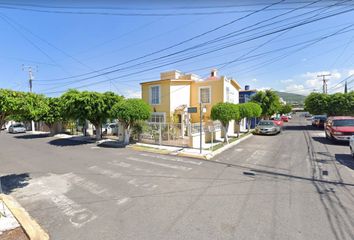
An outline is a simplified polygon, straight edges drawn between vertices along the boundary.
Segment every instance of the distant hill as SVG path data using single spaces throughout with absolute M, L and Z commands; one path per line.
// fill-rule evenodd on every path
M 306 97 L 307 96 L 305 96 L 298 94 L 284 92 L 280 92 L 276 91 L 277 94 L 281 97 L 288 103 L 294 103 L 303 104 Z

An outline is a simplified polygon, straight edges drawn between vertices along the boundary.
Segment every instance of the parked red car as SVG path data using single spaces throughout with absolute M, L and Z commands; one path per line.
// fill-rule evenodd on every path
M 281 118 L 271 118 L 272 121 L 277 125 L 283 127 L 283 122 Z
M 326 138 L 329 139 L 341 141 L 349 141 L 350 137 L 354 134 L 354 117 L 350 116 L 336 116 L 334 117 L 329 117 L 326 122 L 325 125 L 325 130 Z
M 284 122 L 288 122 L 289 121 L 289 117 L 285 115 L 283 115 L 282 117 L 281 115 L 281 120 Z

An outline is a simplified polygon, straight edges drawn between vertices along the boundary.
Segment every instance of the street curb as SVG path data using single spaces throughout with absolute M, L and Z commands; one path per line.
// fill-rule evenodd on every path
M 151 148 L 141 147 L 143 146 L 130 145 L 132 146 L 129 146 L 125 147 L 136 151 L 146 152 L 155 153 L 166 155 L 170 155 L 169 154 L 174 153 L 172 152 L 167 150 Z
M 212 160 L 212 158 L 226 150 L 232 147 L 253 136 L 253 135 L 254 134 L 250 133 L 249 134 L 227 145 L 226 145 L 219 149 L 215 151 L 208 154 L 202 155 L 179 151 L 178 152 L 160 149 L 152 148 L 148 148 L 143 146 L 135 145 L 130 145 L 126 147 L 136 151 L 155 153 L 166 155 L 170 155 L 197 159 L 206 160 Z
M 207 157 L 210 155 L 205 156 L 207 155 L 201 155 L 193 154 L 184 152 L 181 152 L 177 153 L 177 156 L 184 157 L 195 158 L 195 159 L 210 160 L 211 158 L 212 157 Z
M 250 133 L 246 136 L 242 137 L 242 138 L 231 143 L 213 152 L 212 153 L 213 157 L 214 157 L 219 154 L 236 145 L 249 138 L 253 136 L 253 135 L 254 134 Z
M 2 194 L 0 194 L 0 198 L 11 212 L 17 220 L 29 238 L 31 240 L 49 240 L 49 236 L 40 226 L 29 214 L 14 198 L 8 195 Z

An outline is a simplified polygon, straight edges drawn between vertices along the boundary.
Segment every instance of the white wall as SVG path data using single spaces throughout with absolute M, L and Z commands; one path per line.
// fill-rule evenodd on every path
M 229 102 L 237 104 L 238 102 L 239 104 L 239 91 L 232 85 L 230 80 L 226 80 L 225 78 L 224 85 L 224 102 L 227 102 L 227 97 L 226 90 L 227 86 L 230 90 L 230 100 Z
M 189 84 L 187 85 L 175 85 L 177 86 L 172 85 L 170 89 L 170 107 L 171 111 L 172 111 L 181 105 L 185 105 L 189 106 L 190 104 L 190 86 Z

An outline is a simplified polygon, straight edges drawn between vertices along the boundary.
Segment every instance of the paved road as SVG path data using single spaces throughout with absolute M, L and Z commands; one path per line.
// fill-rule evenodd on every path
M 275 136 L 254 136 L 216 157 L 213 162 L 133 151 L 128 149 L 98 148 L 92 144 L 84 144 L 55 138 L 26 135 L 12 135 L 0 133 L 0 157 L 2 184 L 6 193 L 12 194 L 49 233 L 53 239 L 199 239 L 322 239 L 354 239 L 354 165 L 349 153 L 349 146 L 333 144 L 326 141 L 322 132 L 309 126 L 304 119 L 296 118 L 289 123 L 282 134 Z

